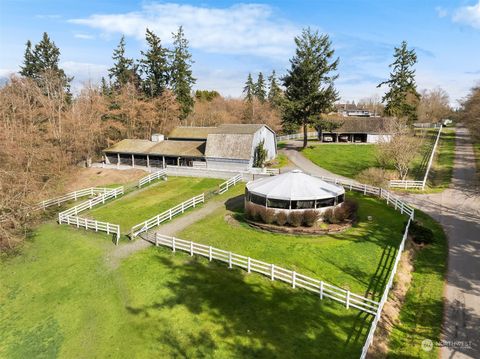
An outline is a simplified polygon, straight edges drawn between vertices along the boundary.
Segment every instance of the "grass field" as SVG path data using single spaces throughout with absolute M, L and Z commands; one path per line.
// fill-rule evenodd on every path
M 86 212 L 86 216 L 102 221 L 114 223 L 120 225 L 122 233 L 128 231 L 132 226 L 148 219 L 188 199 L 207 191 L 215 190 L 223 180 L 207 178 L 175 177 L 168 177 L 168 181 L 159 181 L 144 188 L 130 193 L 116 200 L 110 202 L 105 205 Z
M 453 170 L 455 151 L 455 129 L 451 128 L 444 128 L 438 144 L 436 153 L 427 182 L 429 187 L 440 188 L 445 188 L 449 186 L 451 181 Z
M 323 144 L 319 145 L 313 145 L 308 147 L 302 151 L 303 155 L 319 166 L 334 173 L 345 177 L 354 178 L 362 171 L 371 167 L 377 167 L 378 163 L 375 156 L 376 146 L 367 144 L 366 145 L 350 144 Z
M 362 196 L 350 191 L 346 197 L 355 198 L 359 201 L 359 223 L 342 234 L 318 236 L 298 236 L 268 233 L 252 228 L 242 221 L 243 213 L 242 208 L 219 209 L 203 220 L 194 224 L 177 235 L 180 238 L 210 245 L 254 258 L 263 261 L 280 265 L 314 277 L 353 291 L 358 294 L 363 295 L 367 292 L 377 295 L 382 291 L 386 273 L 380 274 L 384 261 L 394 255 L 401 240 L 405 217 L 400 216 L 393 209 L 377 199 Z M 229 215 L 239 219 L 239 222 L 226 221 Z M 367 216 L 373 216 L 373 221 L 367 221 Z M 388 223 L 388 227 L 383 224 Z
M 427 215 L 417 210 L 415 217 L 426 226 L 434 231 L 436 242 L 418 251 L 414 261 L 414 270 L 411 284 L 400 312 L 399 321 L 394 327 L 390 337 L 389 352 L 389 357 L 396 358 L 438 358 L 438 346 L 430 352 L 424 351 L 421 347 L 421 342 L 425 339 L 430 339 L 434 342 L 439 342 L 443 315 L 443 300 L 444 278 L 446 270 L 448 248 L 447 239 L 440 225 Z

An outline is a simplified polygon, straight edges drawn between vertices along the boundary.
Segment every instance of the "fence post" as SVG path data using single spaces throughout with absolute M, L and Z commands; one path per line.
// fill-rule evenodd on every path
M 230 250 L 229 255 L 229 262 L 228 262 L 230 270 L 232 267 L 232 253 Z
M 184 213 L 184 202 L 182 202 L 181 205 L 181 212 Z
M 212 261 L 212 246 L 209 246 L 209 261 Z
M 155 237 L 155 246 L 158 246 L 158 233 L 156 232 L 154 233 Z
M 110 227 L 109 229 L 109 225 L 107 222 L 106 228 L 107 234 L 110 234 L 110 230 L 109 232 Z
M 390 193 L 388 190 L 387 192 L 387 206 L 389 203 L 390 197 Z
M 247 257 L 247 273 L 251 273 L 251 258 L 249 257 Z
M 320 283 L 320 299 L 323 299 L 324 286 L 324 282 L 322 280 Z
M 271 278 L 272 282 L 274 280 L 274 276 L 275 266 L 274 264 L 271 264 Z
M 79 217 L 76 217 L 76 223 L 78 229 L 79 227 Z
M 366 184 L 364 184 L 364 195 L 366 195 Z
M 346 308 L 349 309 L 350 301 L 350 291 L 347 291 L 346 296 Z
M 294 271 L 292 271 L 292 288 L 295 288 L 296 286 L 296 272 Z
M 98 223 L 99 222 L 95 221 L 95 231 L 98 232 Z
M 169 209 L 169 218 L 171 221 L 172 217 L 172 211 L 173 210 Z
M 176 250 L 175 241 L 175 237 L 172 237 L 172 251 L 175 252 Z
M 193 241 L 190 241 L 190 256 L 193 256 Z
M 401 206 L 400 213 L 403 214 L 404 208 L 404 202 L 400 202 L 401 204 Z

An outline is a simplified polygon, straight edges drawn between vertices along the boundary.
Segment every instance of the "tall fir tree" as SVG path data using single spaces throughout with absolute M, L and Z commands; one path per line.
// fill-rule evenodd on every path
M 320 35 L 309 28 L 303 30 L 301 35 L 295 38 L 296 50 L 295 56 L 290 60 L 291 66 L 283 80 L 285 88 L 285 102 L 282 123 L 285 128 L 302 126 L 304 134 L 303 147 L 307 147 L 307 140 L 308 126 L 317 124 L 322 113 L 330 111 L 335 101 L 339 98 L 333 82 L 339 77 L 335 72 L 339 62 L 338 58 L 334 59 L 334 51 L 331 46 L 331 42 L 328 35 Z
M 380 83 L 377 87 L 387 85 L 389 89 L 383 97 L 382 102 L 386 103 L 384 113 L 391 116 L 400 117 L 406 117 L 410 123 L 417 119 L 417 106 L 420 98 L 415 81 L 415 71 L 413 67 L 417 61 L 417 56 L 414 49 L 408 50 L 407 42 L 403 41 L 399 47 L 395 47 L 394 54 L 394 62 L 388 66 L 392 69 L 389 80 Z
M 173 49 L 171 53 L 171 81 L 172 89 L 181 108 L 180 115 L 180 119 L 183 120 L 190 114 L 193 109 L 194 101 L 192 94 L 192 85 L 197 81 L 192 75 L 191 66 L 193 62 L 188 46 L 189 44 L 185 36 L 182 26 L 179 26 L 177 33 L 173 33 Z
M 44 87 L 44 76 L 53 76 L 59 80 L 59 84 L 63 88 L 65 92 L 69 93 L 70 87 L 70 83 L 73 78 L 67 77 L 63 69 L 59 68 L 60 54 L 60 50 L 50 38 L 46 32 L 44 32 L 41 41 L 35 45 L 33 49 L 31 41 L 27 41 L 23 65 L 20 72 L 20 75 L 34 79 L 40 87 Z
M 122 36 L 119 43 L 117 47 L 113 52 L 112 58 L 114 61 L 113 67 L 108 70 L 110 80 L 114 80 L 112 84 L 115 89 L 119 89 L 128 83 L 136 81 L 136 68 L 133 59 L 125 57 L 125 38 L 126 37 Z
M 261 71 L 258 75 L 257 82 L 255 85 L 255 96 L 261 103 L 265 103 L 266 101 L 266 97 L 267 97 L 265 80 L 262 72 Z
M 152 31 L 147 28 L 146 31 L 146 40 L 149 47 L 147 51 L 141 51 L 142 58 L 140 62 L 141 73 L 146 76 L 143 80 L 142 89 L 147 97 L 159 97 L 163 92 L 167 88 L 170 76 L 169 71 L 170 71 L 168 61 L 168 50 L 161 45 L 161 39 Z
M 267 97 L 268 101 L 272 107 L 277 108 L 281 107 L 282 99 L 282 91 L 277 81 L 275 70 L 273 70 L 271 74 L 268 78 L 269 88 L 268 96 Z
M 244 97 L 245 95 L 244 100 L 250 103 L 254 101 L 253 100 L 255 95 L 255 84 L 253 81 L 253 79 L 251 73 L 249 73 L 243 91 Z

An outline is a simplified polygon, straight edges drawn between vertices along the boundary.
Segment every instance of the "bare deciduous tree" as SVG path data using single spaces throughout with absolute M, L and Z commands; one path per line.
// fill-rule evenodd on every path
M 448 94 L 441 88 L 437 88 L 432 90 L 423 90 L 421 93 L 421 97 L 417 109 L 418 120 L 421 122 L 433 123 L 438 122 L 448 117 L 451 113 L 451 108 L 449 102 L 450 102 Z

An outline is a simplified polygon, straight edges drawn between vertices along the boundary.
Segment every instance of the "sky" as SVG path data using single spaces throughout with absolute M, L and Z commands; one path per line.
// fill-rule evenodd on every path
M 377 84 L 388 78 L 394 48 L 404 40 L 417 52 L 416 78 L 419 90 L 441 87 L 449 93 L 452 105 L 456 105 L 480 79 L 480 0 L 333 0 L 236 2 L 232 1 L 171 1 L 61 0 L 0 0 L 0 78 L 18 71 L 23 59 L 26 41 L 38 42 L 46 31 L 61 50 L 61 65 L 69 76 L 74 76 L 73 89 L 77 92 L 86 81 L 98 82 L 112 64 L 112 53 L 123 33 L 126 38 L 128 57 L 140 58 L 140 51 L 145 49 L 145 31 L 147 27 L 159 35 L 164 45 L 171 46 L 171 35 L 181 24 L 189 41 L 194 61 L 193 72 L 197 80 L 194 89 L 216 90 L 226 96 L 240 97 L 248 72 L 255 77 L 260 71 L 267 75 L 274 69 L 281 77 L 289 68 L 289 60 L 294 54 L 294 37 L 301 33 L 302 28 L 308 27 L 330 36 L 335 53 L 340 59 L 336 84 L 342 101 L 355 101 L 373 96 L 382 96 L 385 88 L 377 88 Z

